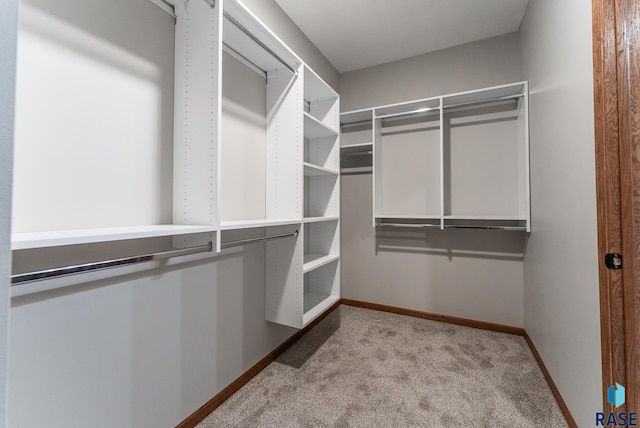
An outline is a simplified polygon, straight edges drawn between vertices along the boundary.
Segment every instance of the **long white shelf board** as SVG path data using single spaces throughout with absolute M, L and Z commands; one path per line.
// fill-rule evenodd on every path
M 339 175 L 339 172 L 334 170 L 322 167 L 305 162 L 303 163 L 304 169 L 304 176 L 329 176 L 333 175 L 335 176 Z
M 370 167 L 352 167 L 350 168 L 341 168 L 340 172 L 342 173 L 340 174 L 353 174 L 368 173 L 372 173 L 374 168 Z
M 339 134 L 338 131 L 326 125 L 308 113 L 303 111 L 304 117 L 304 138 L 320 138 L 325 137 L 336 136 Z
M 445 222 L 447 220 L 471 220 L 494 221 L 522 221 L 527 220 L 527 216 L 521 216 L 517 215 L 511 216 L 487 215 L 444 215 Z
M 315 254 L 304 254 L 303 261 L 303 273 L 307 273 L 320 267 L 335 261 L 339 259 L 339 255 Z
M 303 325 L 307 324 L 320 315 L 332 305 L 339 300 L 339 296 L 329 296 L 325 294 L 313 293 L 304 293 L 304 302 Z
M 12 249 L 17 250 L 50 247 L 69 245 L 95 243 L 144 238 L 215 232 L 216 228 L 212 226 L 168 225 L 145 225 L 140 226 L 103 228 L 57 231 L 21 233 L 12 233 Z
M 405 219 L 428 220 L 439 220 L 441 219 L 440 215 L 416 215 L 408 214 L 410 215 L 396 214 L 387 214 L 379 216 L 375 216 L 376 219 Z
M 373 115 L 373 108 L 368 108 L 364 109 L 346 112 L 341 113 L 340 116 L 341 125 L 345 125 L 347 124 L 359 122 L 372 121 Z
M 343 145 L 339 147 L 341 148 L 339 149 L 348 151 L 362 148 L 363 149 L 370 148 L 370 150 L 373 146 L 373 142 L 364 142 L 366 143 L 362 143 Z
M 311 223 L 320 222 L 335 221 L 339 220 L 339 216 L 329 216 L 327 217 L 305 217 L 303 220 L 304 223 Z
M 267 219 L 247 220 L 225 221 L 221 221 L 221 230 L 227 230 L 242 229 L 251 228 L 266 227 L 288 225 L 300 224 L 302 219 L 296 218 L 291 219 Z

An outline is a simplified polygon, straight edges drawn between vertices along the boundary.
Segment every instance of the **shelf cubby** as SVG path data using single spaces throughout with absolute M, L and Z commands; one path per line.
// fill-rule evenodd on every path
M 340 286 L 339 277 L 339 260 L 336 259 L 313 270 L 304 274 L 303 313 L 303 324 L 306 325 L 340 299 L 339 290 Z
M 304 176 L 305 197 L 304 208 L 304 218 L 313 217 L 330 217 L 339 215 L 339 175 L 319 175 L 317 176 Z
M 329 221 L 304 223 L 304 266 L 303 271 L 306 273 L 338 258 L 339 256 L 339 245 L 338 222 L 336 219 Z

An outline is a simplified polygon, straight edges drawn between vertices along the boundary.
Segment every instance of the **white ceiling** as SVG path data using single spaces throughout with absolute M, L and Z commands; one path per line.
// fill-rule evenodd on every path
M 384 63 L 511 32 L 518 30 L 529 0 L 275 0 L 325 56 L 341 73 Z

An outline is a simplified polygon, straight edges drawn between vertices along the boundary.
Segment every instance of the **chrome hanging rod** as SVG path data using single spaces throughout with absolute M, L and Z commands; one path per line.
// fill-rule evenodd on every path
M 506 96 L 487 99 L 475 101 L 471 101 L 462 103 L 458 103 L 449 105 L 444 105 L 442 109 L 448 109 L 471 105 L 474 105 L 488 103 L 504 101 L 512 99 L 517 99 L 522 98 L 525 94 L 515 94 Z M 376 116 L 375 119 L 386 119 L 390 118 L 429 112 L 434 111 L 440 110 L 440 107 L 430 107 L 428 108 L 422 108 L 405 112 L 394 113 L 390 114 Z M 349 126 L 352 124 L 345 124 L 341 126 Z M 367 121 L 363 121 L 363 124 L 369 122 Z M 360 123 L 358 122 L 353 122 L 353 124 Z
M 369 150 L 370 151 L 354 152 L 348 152 L 343 154 L 343 156 L 357 156 L 372 155 L 373 153 L 373 151 Z
M 434 111 L 439 111 L 441 107 L 429 107 L 427 108 L 422 108 L 410 111 L 389 114 L 377 116 L 374 117 L 377 119 L 384 119 L 403 116 L 429 112 Z
M 256 37 L 247 29 L 241 24 L 227 13 L 225 11 L 224 16 L 225 20 L 226 19 L 244 33 L 251 39 L 283 65 L 295 75 L 297 75 L 297 70 L 290 65 L 269 47 Z
M 342 128 L 353 127 L 361 126 L 373 123 L 371 119 L 367 119 L 369 120 L 364 120 L 355 122 L 341 123 L 340 127 Z
M 272 235 L 261 237 L 238 240 L 226 242 L 221 244 L 221 248 L 223 249 L 250 244 L 258 242 L 291 237 L 297 237 L 300 231 L 296 230 L 296 231 L 289 233 L 274 235 Z
M 376 223 L 376 227 L 396 227 L 417 228 L 440 228 L 440 224 L 418 223 Z
M 57 268 L 27 273 L 12 275 L 11 280 L 12 286 L 19 285 L 31 282 L 62 277 L 95 271 L 103 270 L 127 265 L 160 260 L 176 257 L 206 252 L 212 252 L 213 248 L 211 241 L 206 245 L 149 254 L 84 264 Z
M 460 107 L 465 106 L 475 105 L 488 103 L 504 101 L 512 99 L 517 99 L 522 98 L 525 94 L 515 94 L 496 98 L 465 102 L 463 103 L 459 103 L 448 105 L 446 105 L 442 108 L 448 109 Z
M 526 227 L 512 226 L 484 226 L 462 225 L 444 225 L 445 229 L 475 229 L 494 230 L 517 231 L 526 231 Z
M 248 58 L 237 51 L 232 47 L 226 43 L 223 43 L 223 50 L 236 59 L 242 63 L 250 69 L 255 72 L 264 79 L 267 80 L 267 71 L 266 71 L 253 62 Z

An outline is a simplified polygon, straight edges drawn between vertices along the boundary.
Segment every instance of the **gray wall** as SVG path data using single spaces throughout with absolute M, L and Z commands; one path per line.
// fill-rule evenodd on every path
M 10 244 L 11 207 L 13 143 L 14 103 L 16 44 L 18 2 L 13 0 L 3 1 L 0 10 L 0 427 L 5 427 L 7 423 L 7 397 L 8 393 L 7 374 L 8 346 L 9 296 L 9 280 L 11 259 Z
M 341 177 L 342 297 L 459 317 L 520 327 L 524 327 L 522 253 L 524 242 L 522 234 L 496 231 L 452 231 L 405 232 L 377 231 L 372 227 L 372 174 L 354 174 Z M 510 34 L 344 74 L 341 78 L 341 111 L 350 110 L 520 81 L 520 58 L 519 41 L 516 34 Z
M 242 0 L 242 2 L 268 26 L 291 49 L 299 56 L 319 75 L 335 90 L 339 92 L 339 87 L 340 75 L 333 65 L 326 59 L 318 49 L 304 34 L 295 23 L 291 20 L 274 0 Z
M 15 297 L 11 301 L 10 383 L 9 414 L 11 426 L 30 427 L 53 426 L 76 427 L 152 427 L 175 426 L 294 333 L 294 329 L 265 322 L 265 253 L 263 243 L 233 249 L 218 257 L 191 256 L 174 259 L 161 266 L 145 264 L 74 277 L 68 287 Z M 161 110 L 165 116 L 159 130 L 158 143 L 171 154 L 173 103 L 173 19 L 147 0 L 77 1 L 30 0 L 24 3 L 64 26 L 83 31 L 132 55 L 143 57 L 160 71 Z M 103 259 L 161 249 L 169 244 L 164 238 L 114 244 L 81 246 L 79 252 L 66 248 L 15 252 L 14 269 L 28 269 L 34 265 L 88 257 Z M 309 41 L 291 25 L 272 2 L 255 2 L 257 14 L 271 14 L 266 21 L 277 34 L 282 29 L 292 47 L 305 46 Z M 6 262 L 8 217 L 4 210 L 0 218 L 0 261 Z M 3 25 L 2 47 L 12 39 L 3 36 L 15 22 L 10 7 L 1 19 L 9 19 L 8 26 Z M 3 128 L 0 161 L 7 162 L 11 155 L 5 143 L 7 129 Z M 171 192 L 165 197 L 160 216 L 171 218 Z M 322 61 L 317 52 L 298 52 L 305 60 Z M 158 179 L 171 181 L 170 158 Z M 8 189 L 1 187 L 0 206 L 9 207 Z M 2 74 L 2 95 L 14 88 Z M 254 232 L 242 231 L 224 239 L 246 238 Z M 0 314 L 0 326 L 7 320 Z M 3 166 L 1 174 L 9 173 Z
M 517 35 L 510 34 L 459 46 L 342 74 L 340 78 L 341 111 L 345 111 L 463 91 L 518 81 L 520 77 L 520 50 Z
M 524 265 L 525 303 L 525 327 L 579 426 L 592 426 L 595 412 L 600 410 L 602 397 L 600 349 L 595 175 L 591 3 L 581 1 L 531 0 L 521 30 L 523 53 L 523 77 L 530 81 L 530 115 L 532 202 L 533 229 Z

